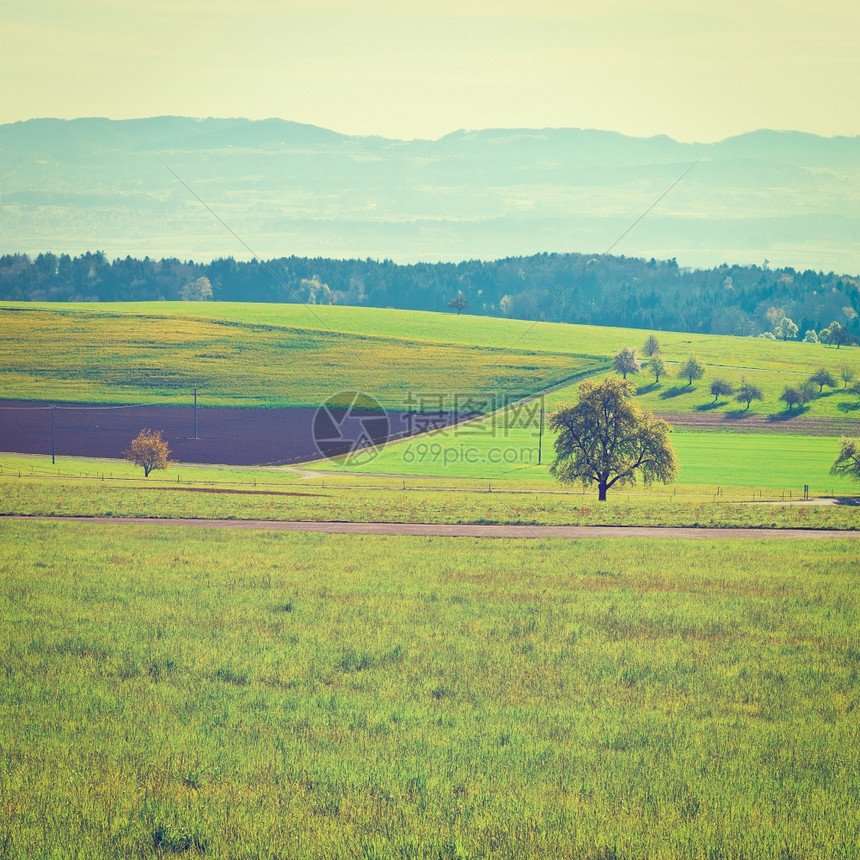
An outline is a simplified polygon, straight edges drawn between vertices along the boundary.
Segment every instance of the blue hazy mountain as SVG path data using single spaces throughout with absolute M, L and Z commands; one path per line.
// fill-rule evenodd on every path
M 103 250 L 108 257 L 142 256 L 204 260 L 220 256 L 249 257 L 248 251 L 223 224 L 264 259 L 291 255 L 424 261 L 501 258 L 543 252 L 601 252 L 609 248 L 665 193 L 655 207 L 612 249 L 614 254 L 677 260 L 687 266 L 761 262 L 857 274 L 860 263 L 860 138 L 824 138 L 796 132 L 758 131 L 710 144 L 686 144 L 665 137 L 635 138 L 612 132 L 576 129 L 493 129 L 455 132 L 437 140 L 406 141 L 348 135 L 284 120 L 157 118 L 118 121 L 96 118 L 69 120 L 43 119 L 0 126 L 0 253 Z

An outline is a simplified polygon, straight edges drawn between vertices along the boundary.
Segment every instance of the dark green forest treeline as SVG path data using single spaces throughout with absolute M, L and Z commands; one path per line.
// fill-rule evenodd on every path
M 33 259 L 22 254 L 0 256 L 0 299 L 42 301 L 118 301 L 212 299 L 220 301 L 331 303 L 448 312 L 450 301 L 461 291 L 469 304 L 468 313 L 526 319 L 747 336 L 771 331 L 784 315 L 798 326 L 798 339 L 838 321 L 853 336 L 860 336 L 860 280 L 820 272 L 750 266 L 723 266 L 704 270 L 680 269 L 675 262 L 572 254 L 547 254 L 490 261 L 401 265 L 389 261 L 282 258 L 263 263 L 225 258 L 206 263 L 127 258 L 110 261 L 100 251 L 75 257 L 45 253 Z

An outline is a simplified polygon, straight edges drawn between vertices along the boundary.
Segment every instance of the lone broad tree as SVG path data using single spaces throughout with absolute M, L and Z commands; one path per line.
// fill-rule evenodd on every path
M 830 470 L 831 474 L 845 476 L 860 481 L 860 440 L 856 439 L 842 438 L 840 441 L 840 452 Z
M 597 484 L 599 500 L 605 501 L 607 492 L 613 486 L 635 483 L 638 472 L 646 485 L 656 480 L 668 483 L 674 479 L 677 471 L 677 459 L 668 438 L 669 424 L 640 409 L 633 398 L 632 382 L 615 378 L 608 378 L 602 382 L 584 381 L 579 388 L 577 406 L 559 409 L 550 418 L 550 427 L 559 433 L 555 443 L 556 458 L 549 470 L 563 483 L 581 482 L 585 485 Z
M 456 310 L 458 315 L 460 315 L 461 311 L 468 309 L 469 303 L 462 291 L 458 291 L 456 296 L 448 302 L 448 307 Z
M 124 457 L 131 462 L 142 467 L 146 478 L 155 469 L 167 469 L 169 462 L 169 450 L 167 442 L 162 439 L 162 431 L 153 431 L 147 428 L 142 430 L 132 442 L 130 448 L 124 452 Z

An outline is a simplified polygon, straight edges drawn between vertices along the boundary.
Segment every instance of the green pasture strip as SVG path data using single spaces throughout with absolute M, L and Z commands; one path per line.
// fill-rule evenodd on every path
M 522 409 L 524 420 L 507 422 L 504 415 L 473 422 L 425 436 L 386 445 L 374 458 L 351 457 L 339 462 L 321 461 L 316 465 L 334 471 L 371 472 L 409 476 L 429 475 L 478 479 L 516 479 L 557 484 L 547 469 L 554 456 L 552 437 L 545 432 L 541 440 L 538 417 L 531 417 Z M 674 431 L 670 437 L 680 465 L 678 484 L 708 485 L 716 489 L 726 487 L 776 489 L 802 493 L 805 484 L 816 495 L 854 492 L 858 485 L 847 478 L 829 475 L 829 471 L 839 452 L 837 438 L 770 433 L 714 433 Z
M 761 488 L 792 491 L 794 498 L 807 486 L 811 495 L 855 494 L 860 490 L 860 484 L 846 477 L 831 475 L 829 471 L 839 452 L 838 439 L 828 437 L 813 437 L 773 434 L 739 434 L 676 432 L 670 437 L 680 463 L 679 482 L 721 486 L 757 486 Z
M 280 486 L 292 484 L 303 480 L 299 472 L 287 468 L 273 467 L 250 467 L 184 463 L 172 462 L 166 470 L 154 470 L 148 478 L 144 478 L 142 468 L 125 460 L 58 456 L 53 464 L 50 455 L 0 454 L 0 476 L 87 478 L 99 480 L 129 482 L 146 486 L 183 484 L 188 485 L 216 485 L 246 487 L 259 484 Z
M 204 483 L 197 492 L 193 486 L 75 478 L 6 476 L 0 475 L 0 515 L 102 516 L 255 520 L 390 522 L 546 524 L 851 529 L 860 529 L 860 507 L 853 505 L 810 505 L 782 504 L 789 494 L 752 492 L 744 494 L 654 495 L 638 492 L 610 494 L 608 502 L 597 503 L 596 493 L 511 491 L 503 485 L 480 488 L 423 488 L 403 482 L 402 487 L 364 486 L 358 481 L 343 485 L 329 478 L 312 484 L 244 485 L 246 492 L 234 492 L 239 485 L 227 486 Z
M 273 468 L 245 468 L 178 463 L 143 480 L 140 468 L 119 460 L 94 460 L 60 457 L 54 465 L 48 456 L 0 455 L 0 475 L 8 477 L 52 476 L 141 481 L 148 486 L 163 484 L 201 484 L 273 487 L 296 484 L 337 486 L 345 482 L 406 487 L 429 486 L 471 489 L 577 491 L 580 485 L 562 486 L 548 471 L 554 455 L 551 439 L 544 436 L 539 466 L 538 461 L 538 427 L 503 427 L 488 419 L 426 436 L 387 445 L 374 456 L 364 455 L 343 461 L 319 460 L 301 467 L 319 476 L 305 479 L 299 471 Z M 859 484 L 847 477 L 831 475 L 829 470 L 838 453 L 838 440 L 830 437 L 766 434 L 706 433 L 675 430 L 670 437 L 680 465 L 676 484 L 615 488 L 610 495 L 699 495 L 746 499 L 757 494 L 773 498 L 798 499 L 807 487 L 809 496 L 856 495 Z
M 823 365 L 836 372 L 842 364 L 853 364 L 860 377 L 860 350 L 793 341 L 785 342 L 755 338 L 528 321 L 502 318 L 377 308 L 288 304 L 197 302 L 100 303 L 98 310 L 128 315 L 195 316 L 199 318 L 268 326 L 279 326 L 487 347 L 611 356 L 625 346 L 633 346 L 639 353 L 648 333 L 657 335 L 666 361 L 682 361 L 692 352 L 709 365 L 751 370 L 762 368 L 810 373 Z M 93 304 L 19 303 L 4 302 L 1 306 L 50 309 L 65 308 L 85 313 L 93 313 Z
M 776 553 L 769 542 L 564 541 L 533 542 L 188 531 L 179 539 L 174 529 L 0 521 L 0 629 L 4 670 L 0 675 L 0 782 L 4 857 L 210 857 L 511 858 L 710 857 L 848 859 L 860 845 L 860 688 L 857 683 L 860 610 L 855 549 L 848 541 L 787 542 Z
M 373 472 L 374 464 L 391 466 L 389 461 L 372 460 L 364 463 L 365 471 L 357 471 L 354 461 L 346 469 L 329 460 L 321 460 L 298 467 L 244 467 L 174 462 L 167 470 L 157 470 L 144 479 L 142 469 L 123 460 L 59 456 L 53 464 L 49 455 L 0 454 L 0 475 L 9 478 L 79 478 L 144 487 L 187 487 L 289 490 L 308 488 L 393 489 L 487 492 L 492 491 L 591 496 L 594 491 L 575 485 L 561 485 L 548 473 L 548 458 L 553 454 L 548 442 L 543 444 L 544 465 L 528 469 L 489 469 L 498 463 L 486 463 L 486 469 L 475 468 L 472 476 L 461 475 L 455 465 L 463 450 L 459 442 L 447 453 L 434 447 L 433 436 L 424 442 L 415 439 L 409 458 L 416 474 Z M 752 497 L 772 500 L 797 499 L 804 486 L 796 483 L 802 476 L 794 473 L 793 460 L 777 460 L 787 471 L 776 487 L 766 483 L 731 484 L 713 480 L 725 477 L 725 466 L 732 463 L 736 451 L 745 459 L 735 470 L 741 474 L 736 480 L 749 480 L 764 453 L 774 453 L 763 443 L 743 436 L 736 448 L 731 440 L 713 441 L 713 434 L 679 433 L 671 438 L 683 440 L 682 449 L 691 474 L 708 478 L 703 484 L 684 479 L 669 485 L 636 486 L 613 490 L 612 495 L 633 499 L 672 496 L 683 498 L 717 496 L 724 500 L 748 500 Z M 812 442 L 810 451 L 804 450 L 803 444 L 822 437 L 786 437 L 787 448 L 808 462 L 811 455 L 820 458 L 816 470 L 821 479 L 809 485 L 810 498 L 833 495 L 850 496 L 860 493 L 860 485 L 829 475 L 826 457 L 836 456 L 836 442 Z M 436 475 L 420 474 L 426 463 L 447 464 L 450 468 L 439 468 Z M 536 456 L 536 440 L 524 439 L 525 456 Z
M 443 396 L 444 409 L 456 409 L 456 395 L 489 392 L 514 400 L 607 366 L 606 359 L 580 355 L 433 343 L 413 340 L 168 315 L 132 315 L 98 309 L 76 310 L 0 306 L 0 389 L 3 399 L 166 405 L 191 405 L 191 388 L 198 387 L 200 406 L 318 406 L 328 397 L 344 390 L 362 390 L 390 409 L 421 408 L 422 401 Z

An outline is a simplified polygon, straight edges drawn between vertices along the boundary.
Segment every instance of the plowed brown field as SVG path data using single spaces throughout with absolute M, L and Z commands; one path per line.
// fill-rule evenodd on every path
M 93 404 L 56 404 L 54 409 L 41 402 L 3 401 L 0 405 L 0 451 L 50 455 L 52 451 L 52 410 L 54 454 L 69 456 L 120 458 L 141 429 L 161 430 L 169 445 L 171 458 L 175 461 L 235 465 L 291 464 L 321 457 L 312 433 L 316 408 L 235 409 L 219 408 L 199 408 L 197 412 L 197 439 L 194 438 L 194 416 L 192 407 L 120 406 L 101 406 Z M 408 413 L 388 412 L 391 438 L 407 435 L 419 426 Z M 449 423 L 454 417 L 433 415 L 433 422 Z M 348 443 L 343 452 L 351 450 Z

